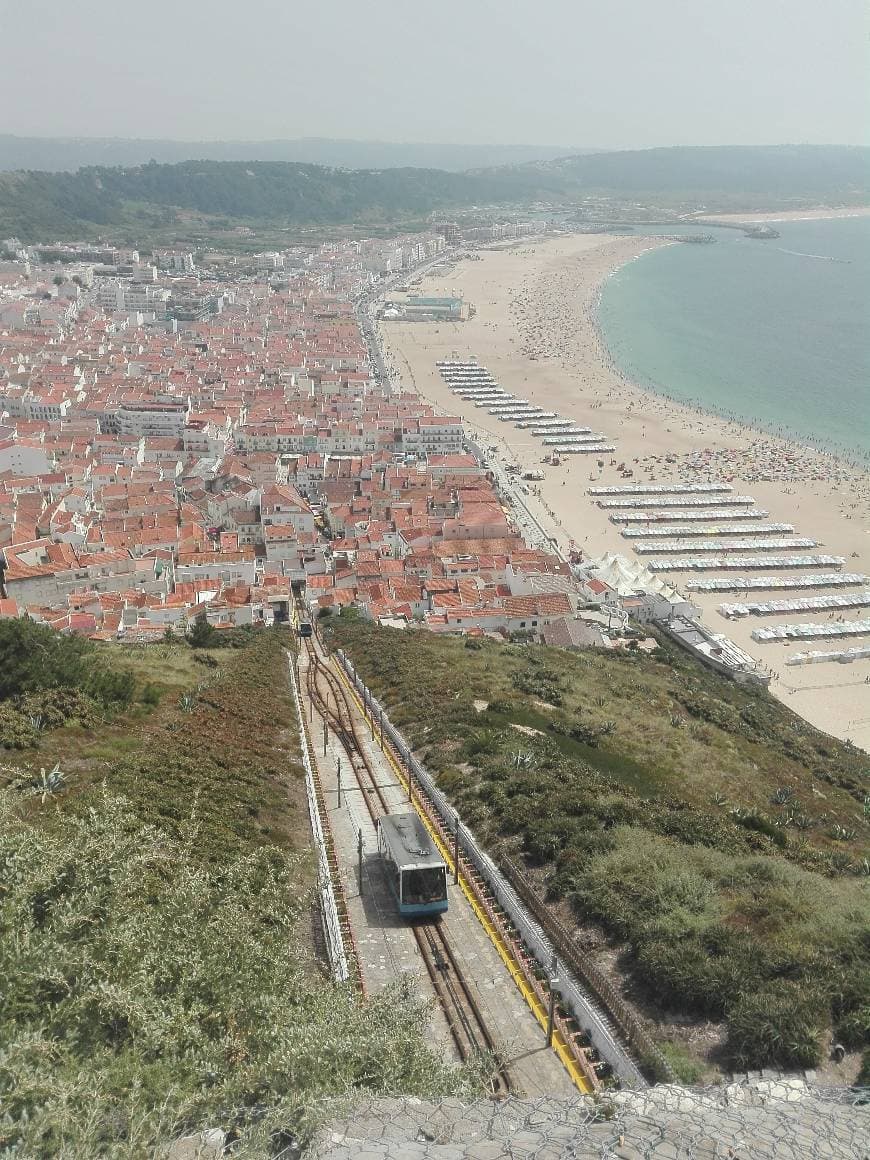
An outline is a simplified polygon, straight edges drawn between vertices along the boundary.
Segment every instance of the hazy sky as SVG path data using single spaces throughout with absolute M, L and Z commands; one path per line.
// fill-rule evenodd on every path
M 306 0 L 0 0 L 0 132 L 34 135 L 112 136 L 211 139 L 323 136 L 400 141 L 637 147 L 667 144 L 870 143 L 868 48 L 870 36 L 865 0 Z

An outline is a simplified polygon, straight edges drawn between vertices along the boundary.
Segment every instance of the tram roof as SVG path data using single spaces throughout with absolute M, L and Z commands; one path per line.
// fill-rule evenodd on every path
M 379 823 L 385 841 L 397 866 L 401 869 L 408 868 L 421 868 L 443 865 L 444 861 L 423 822 L 416 812 L 387 815 L 380 818 Z

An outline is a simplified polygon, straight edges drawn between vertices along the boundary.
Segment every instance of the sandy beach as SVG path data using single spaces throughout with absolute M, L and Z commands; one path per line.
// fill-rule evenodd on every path
M 635 386 L 620 375 L 600 340 L 595 326 L 595 306 L 602 282 L 618 268 L 665 240 L 640 236 L 576 235 L 479 252 L 479 260 L 463 260 L 451 270 L 426 277 L 419 292 L 432 295 L 461 294 L 477 311 L 466 323 L 379 323 L 387 356 L 404 382 L 498 446 L 505 460 L 546 473 L 535 500 L 548 527 L 566 548 L 573 542 L 590 558 L 612 550 L 634 559 L 630 543 L 586 493 L 592 474 L 599 485 L 623 483 L 612 460 L 632 466 L 635 481 L 731 481 L 738 493 L 752 495 L 773 521 L 794 523 L 795 533 L 821 542 L 817 551 L 846 557 L 845 571 L 870 574 L 870 475 L 844 462 L 741 424 L 701 413 Z M 693 596 L 711 630 L 726 634 L 774 673 L 770 691 L 819 728 L 870 750 L 870 660 L 785 667 L 784 660 L 797 652 L 848 647 L 860 641 L 759 644 L 750 639 L 753 628 L 788 622 L 827 622 L 829 614 L 792 613 L 784 616 L 727 620 L 716 610 L 722 602 L 740 599 L 733 595 Z M 512 393 L 604 434 L 617 448 L 599 472 L 597 456 L 577 456 L 558 466 L 544 465 L 542 441 L 454 396 L 438 374 L 435 362 L 452 356 L 477 358 Z M 682 589 L 689 575 L 674 573 L 668 578 Z M 864 619 L 860 611 L 843 618 Z
M 777 211 L 741 214 L 706 214 L 694 215 L 699 222 L 744 223 L 832 220 L 870 216 L 870 206 L 821 207 L 789 211 Z

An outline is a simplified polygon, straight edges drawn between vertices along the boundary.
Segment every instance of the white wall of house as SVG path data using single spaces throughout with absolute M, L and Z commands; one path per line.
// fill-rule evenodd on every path
M 32 477 L 44 474 L 49 474 L 53 469 L 53 462 L 42 448 L 28 444 L 21 444 L 16 442 L 0 448 L 0 472 L 12 471 L 14 475 Z

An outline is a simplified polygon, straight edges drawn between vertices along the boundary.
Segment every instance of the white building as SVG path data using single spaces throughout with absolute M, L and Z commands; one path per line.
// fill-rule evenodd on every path
M 114 425 L 118 434 L 129 437 L 156 436 L 170 436 L 182 439 L 190 409 L 190 402 L 186 401 L 176 403 L 138 402 L 121 403 L 115 415 Z

